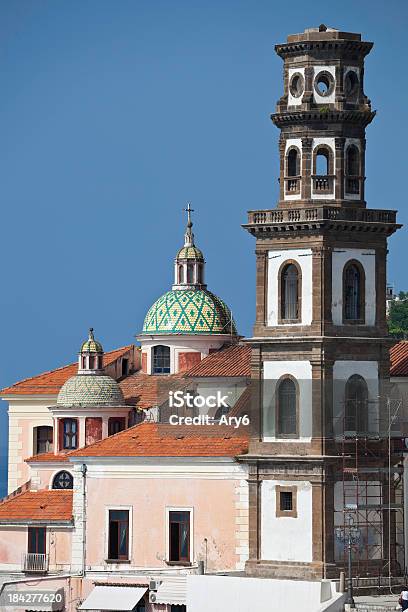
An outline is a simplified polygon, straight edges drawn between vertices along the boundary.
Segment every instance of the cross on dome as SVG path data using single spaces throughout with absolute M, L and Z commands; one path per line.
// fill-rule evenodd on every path
M 191 213 L 195 211 L 191 207 L 191 201 L 187 202 L 187 208 L 183 209 L 187 214 L 187 225 L 185 235 L 184 247 L 190 247 L 194 246 L 194 235 L 192 231 L 192 228 L 193 224 L 191 218 Z

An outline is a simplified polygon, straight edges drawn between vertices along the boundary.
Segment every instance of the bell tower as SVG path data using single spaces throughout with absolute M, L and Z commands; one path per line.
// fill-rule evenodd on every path
M 385 313 L 387 240 L 399 227 L 394 210 L 367 209 L 364 194 L 365 172 L 365 129 L 375 116 L 364 90 L 364 60 L 374 44 L 361 40 L 361 34 L 342 32 L 322 25 L 288 37 L 286 43 L 275 45 L 276 52 L 283 61 L 283 94 L 271 119 L 280 131 L 280 195 L 276 209 L 249 211 L 245 228 L 256 238 L 256 318 L 251 343 L 254 390 L 250 452 L 246 459 L 249 465 L 250 547 L 246 570 L 249 575 L 307 579 L 335 577 L 346 562 L 341 538 L 346 532 L 346 508 L 353 508 L 353 519 L 361 534 L 361 547 L 353 557 L 360 576 L 378 575 L 402 563 L 398 513 L 384 512 L 385 499 L 391 504 L 391 492 L 386 471 L 388 456 L 393 466 L 400 462 L 393 444 L 388 437 L 389 425 L 384 407 L 389 370 L 389 343 Z M 396 506 L 400 492 L 392 491 L 392 503 Z

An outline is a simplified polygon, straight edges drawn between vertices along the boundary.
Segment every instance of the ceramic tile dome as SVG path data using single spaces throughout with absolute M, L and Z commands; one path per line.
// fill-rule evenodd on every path
M 183 246 L 178 252 L 176 258 L 179 259 L 191 259 L 200 261 L 204 261 L 204 257 L 202 251 L 198 248 L 195 246 Z
M 207 290 L 192 289 L 188 290 L 177 290 L 173 289 L 162 296 L 153 304 L 146 315 L 143 327 L 143 334 L 231 334 L 236 335 L 236 328 L 229 308 L 222 300 Z
M 89 332 L 89 336 L 87 340 L 83 342 L 83 343 L 80 350 L 81 353 L 104 353 L 103 348 L 100 342 L 94 339 L 93 328 L 90 328 Z
M 117 382 L 109 376 L 105 375 L 94 375 L 92 376 L 79 374 L 68 379 L 61 388 L 57 400 L 57 405 L 67 407 L 80 406 L 84 407 L 99 406 L 125 406 L 125 401 L 122 392 Z

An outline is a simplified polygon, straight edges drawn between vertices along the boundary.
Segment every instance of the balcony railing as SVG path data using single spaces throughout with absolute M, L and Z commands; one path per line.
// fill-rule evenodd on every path
M 27 573 L 41 573 L 43 574 L 48 572 L 49 564 L 49 554 L 31 553 L 23 553 L 22 565 L 23 571 Z
M 346 177 L 346 193 L 354 195 L 358 195 L 360 192 L 360 177 L 356 176 L 352 177 Z
M 312 177 L 313 183 L 313 189 L 314 193 L 319 194 L 329 194 L 333 193 L 334 180 L 334 176 L 328 175 L 315 175 Z
M 305 208 L 296 208 L 250 211 L 248 214 L 248 224 L 255 225 L 301 222 L 308 222 L 326 220 L 351 221 L 370 223 L 379 223 L 396 224 L 396 211 L 392 210 L 353 208 L 344 208 L 332 206 L 321 206 L 323 207 Z
M 300 192 L 301 177 L 300 176 L 298 177 L 289 177 L 285 178 L 286 192 L 286 194 L 291 195 L 299 194 Z

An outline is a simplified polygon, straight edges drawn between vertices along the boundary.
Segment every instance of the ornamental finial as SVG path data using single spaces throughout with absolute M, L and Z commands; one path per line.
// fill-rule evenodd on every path
M 187 226 L 185 234 L 185 239 L 184 246 L 189 247 L 194 246 L 194 235 L 192 231 L 192 228 L 193 224 L 191 218 L 191 213 L 195 211 L 191 207 L 191 201 L 187 202 L 187 206 L 184 210 L 184 212 L 187 212 Z

